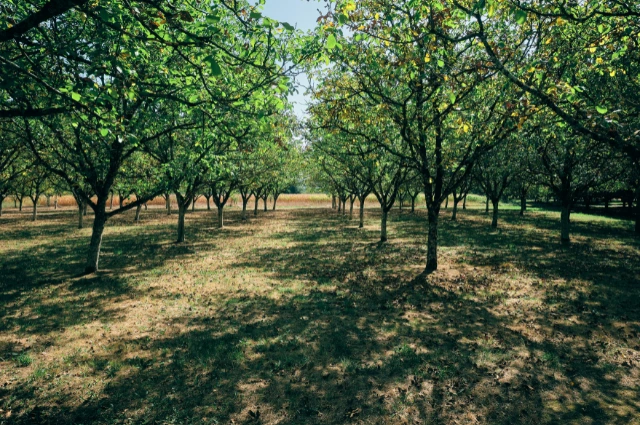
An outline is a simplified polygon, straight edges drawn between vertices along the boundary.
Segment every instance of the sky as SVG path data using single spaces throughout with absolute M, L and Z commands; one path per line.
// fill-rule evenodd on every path
M 320 14 L 318 10 L 324 11 L 325 5 L 325 1 L 311 0 L 266 0 L 263 15 L 276 20 L 286 22 L 304 31 L 313 29 Z M 306 103 L 308 98 L 304 95 L 305 87 L 298 87 L 299 93 L 291 95 L 290 99 L 294 104 L 294 109 L 297 116 L 301 118 L 305 116 Z M 308 84 L 307 77 L 303 75 L 298 77 L 300 84 L 304 85 Z

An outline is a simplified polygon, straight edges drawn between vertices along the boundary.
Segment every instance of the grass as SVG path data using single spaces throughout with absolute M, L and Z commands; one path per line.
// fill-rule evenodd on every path
M 143 213 L 141 224 L 133 225 L 133 211 L 114 218 L 105 231 L 100 274 L 79 277 L 90 230 L 75 230 L 75 210 L 43 211 L 38 222 L 8 210 L 0 224 L 0 424 L 117 424 L 229 424 L 636 424 L 640 423 L 640 246 L 628 221 L 584 215 L 573 219 L 573 245 L 563 248 L 558 241 L 558 212 L 539 210 L 520 218 L 515 210 L 503 210 L 498 231 L 491 231 L 481 200 L 472 200 L 455 223 L 442 210 L 440 268 L 425 281 L 415 279 L 424 266 L 426 213 L 392 212 L 387 245 L 377 245 L 379 217 L 377 209 L 367 209 L 365 230 L 328 209 L 313 209 L 307 198 L 298 210 L 293 197 L 282 211 L 264 213 L 243 223 L 236 208 L 229 209 L 226 230 L 215 229 L 214 214 L 201 209 L 187 216 L 187 244 L 173 245 L 176 219 L 153 207 Z

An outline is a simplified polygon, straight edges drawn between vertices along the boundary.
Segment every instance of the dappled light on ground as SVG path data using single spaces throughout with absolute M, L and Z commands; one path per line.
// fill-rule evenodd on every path
M 520 218 L 515 211 L 504 211 L 498 231 L 490 231 L 488 217 L 477 210 L 461 211 L 457 222 L 442 219 L 441 268 L 425 280 L 416 278 L 424 267 L 426 214 L 392 211 L 388 244 L 378 245 L 379 213 L 368 209 L 365 230 L 331 210 L 270 211 L 243 223 L 237 211 L 230 210 L 225 230 L 216 230 L 213 213 L 200 210 L 187 216 L 187 243 L 175 245 L 175 218 L 149 209 L 140 225 L 133 225 L 130 213 L 114 219 L 105 231 L 101 273 L 80 277 L 89 230 L 74 230 L 72 213 L 45 216 L 35 225 L 15 216 L 3 220 L 0 241 L 0 422 L 17 424 L 104 423 L 420 424 L 629 424 L 640 419 L 640 242 L 632 236 L 628 221 L 575 219 L 573 245 L 564 248 L 557 242 L 558 214 L 537 213 Z

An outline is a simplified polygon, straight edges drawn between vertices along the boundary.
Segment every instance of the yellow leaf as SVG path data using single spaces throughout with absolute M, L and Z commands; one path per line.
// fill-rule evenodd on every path
M 616 71 L 614 70 L 610 72 L 610 76 L 613 77 L 615 77 L 616 73 Z
M 604 62 L 602 58 L 598 57 L 596 60 L 596 64 L 602 64 Z
M 429 53 L 428 52 L 425 56 L 425 63 L 429 63 L 431 61 L 431 57 Z

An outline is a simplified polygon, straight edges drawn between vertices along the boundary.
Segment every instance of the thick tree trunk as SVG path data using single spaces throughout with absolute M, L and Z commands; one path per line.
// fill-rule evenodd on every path
M 247 197 L 242 197 L 242 214 L 241 216 L 242 220 L 247 220 L 247 206 L 249 198 Z
M 279 196 L 280 195 L 275 195 L 274 194 L 273 199 L 272 211 L 275 211 L 276 210 L 276 206 L 277 200 Z
M 345 197 L 342 201 L 342 215 L 345 216 L 346 216 L 346 199 Z
M 349 220 L 352 220 L 353 218 L 353 208 L 355 200 L 355 196 L 351 197 L 350 198 L 350 205 Z
M 195 205 L 196 201 L 195 198 L 192 204 L 192 208 L 191 209 L 193 213 L 195 210 Z
M 118 199 L 119 204 L 119 208 L 123 208 L 124 204 L 124 200 L 123 196 L 119 194 Z
M 136 212 L 134 221 L 139 223 L 141 210 L 142 205 L 140 203 L 136 208 Z
M 102 238 L 105 225 L 107 220 L 106 209 L 106 198 L 104 199 L 98 199 L 96 208 L 91 237 L 85 270 L 86 274 L 97 272 L 99 269 L 99 260 Z
M 224 218 L 223 211 L 224 207 L 225 206 L 221 205 L 217 207 L 218 217 L 218 228 L 221 229 L 224 227 Z
M 411 213 L 413 214 L 415 211 L 415 199 L 417 198 L 413 197 L 411 199 Z
M 19 199 L 19 212 L 22 212 L 23 200 L 24 199 Z
M 255 196 L 254 214 L 254 216 L 257 216 L 258 214 L 259 201 L 259 197 Z
M 527 199 L 526 194 L 521 194 L 520 199 L 520 216 L 523 216 L 525 212 L 527 209 Z
M 264 197 L 263 200 L 263 208 L 264 212 L 267 212 L 268 211 L 267 204 L 267 197 Z
M 438 225 L 439 205 L 432 205 L 428 210 L 428 228 L 427 251 L 427 259 L 425 271 L 427 273 L 437 270 L 438 264 L 437 256 L 438 236 Z
M 561 211 L 561 244 L 570 244 L 570 205 L 564 202 Z
M 489 198 L 487 195 L 485 203 L 485 214 L 488 214 L 489 212 Z
M 458 220 L 457 219 L 458 204 L 460 200 L 454 196 L 453 203 L 453 207 L 451 220 L 454 221 Z
M 207 210 L 209 211 L 211 210 L 210 201 L 210 197 L 206 197 L 207 203 Z
M 84 219 L 84 206 L 82 202 L 81 201 L 78 205 L 78 229 L 83 229 L 84 225 L 83 221 Z
M 365 198 L 364 196 L 359 199 L 360 200 L 359 219 L 359 228 L 363 228 L 364 226 L 364 208 L 366 197 Z
M 493 213 L 492 222 L 491 227 L 495 229 L 498 227 L 498 217 L 499 199 L 492 199 Z
M 178 220 L 177 239 L 176 243 L 183 243 L 185 240 L 185 218 L 187 207 L 184 203 L 178 200 Z
M 32 221 L 37 221 L 37 208 L 38 204 L 37 197 L 33 204 Z
M 17 208 L 17 198 L 15 197 L 13 198 L 14 202 L 14 209 Z
M 381 231 L 380 242 L 386 242 L 387 240 L 387 226 L 388 212 L 387 210 L 383 208 L 382 210 L 381 225 Z

